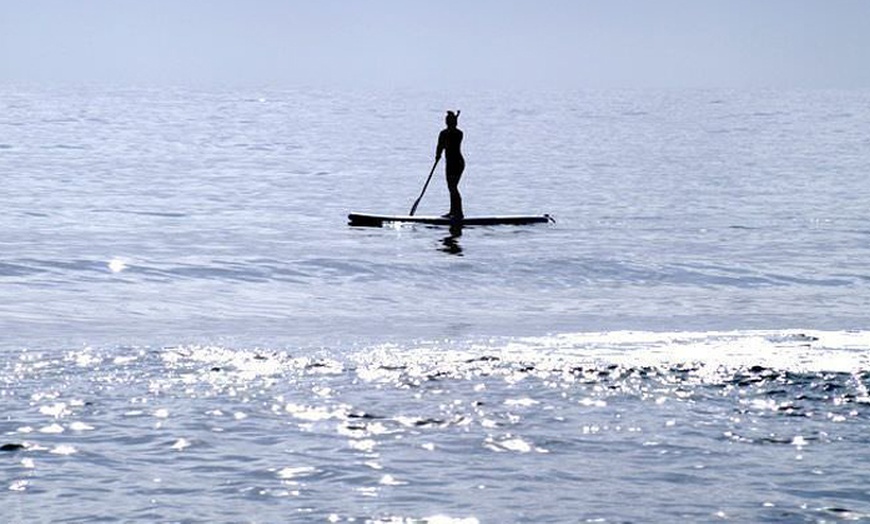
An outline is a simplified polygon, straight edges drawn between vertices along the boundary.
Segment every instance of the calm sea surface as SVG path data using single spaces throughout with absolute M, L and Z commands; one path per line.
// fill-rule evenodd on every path
M 623 91 L 438 93 L 405 91 L 44 89 L 3 87 L 0 95 L 0 522 L 673 522 L 678 521 L 823 522 L 870 518 L 870 91 Z M 348 211 L 407 214 L 430 170 L 445 109 L 460 109 L 467 168 L 461 184 L 467 215 L 551 213 L 553 225 L 448 229 L 427 227 L 349 228 Z M 439 169 L 417 213 L 442 214 L 449 198 Z

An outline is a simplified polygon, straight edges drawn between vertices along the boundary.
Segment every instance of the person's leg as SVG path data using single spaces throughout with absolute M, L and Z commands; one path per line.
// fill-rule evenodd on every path
M 447 184 L 450 195 L 450 215 L 455 218 L 460 218 L 464 217 L 462 201 L 458 186 L 465 167 L 464 162 L 458 162 L 452 165 L 448 165 L 446 170 L 447 178 Z
M 451 174 L 448 178 L 448 187 L 450 195 L 450 215 L 455 218 L 460 218 L 464 216 L 461 195 L 458 188 L 459 181 L 461 177 L 461 172 L 458 174 Z

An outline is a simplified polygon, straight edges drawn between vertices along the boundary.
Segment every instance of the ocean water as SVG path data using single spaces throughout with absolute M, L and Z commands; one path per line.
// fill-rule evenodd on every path
M 7 522 L 760 522 L 870 521 L 870 217 L 870 91 L 639 91 L 467 92 L 84 88 L 62 89 L 0 87 L 0 453 L 0 521 Z M 467 167 L 461 186 L 467 214 L 551 213 L 555 225 L 448 229 L 433 227 L 350 228 L 347 212 L 407 213 L 431 167 L 445 109 L 461 109 Z M 417 212 L 431 214 L 447 211 L 448 195 L 439 169 Z

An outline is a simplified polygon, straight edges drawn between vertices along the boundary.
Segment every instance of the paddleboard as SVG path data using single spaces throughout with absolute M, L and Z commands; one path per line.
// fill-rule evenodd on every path
M 504 225 L 522 225 L 540 223 L 555 222 L 550 215 L 516 215 L 494 216 L 467 216 L 461 219 L 454 219 L 438 216 L 414 215 L 388 215 L 357 213 L 349 213 L 347 222 L 351 226 L 380 227 L 385 223 L 412 223 L 442 226 L 481 226 Z

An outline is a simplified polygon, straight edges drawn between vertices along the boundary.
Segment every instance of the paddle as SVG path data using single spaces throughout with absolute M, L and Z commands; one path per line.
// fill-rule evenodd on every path
M 440 158 L 436 158 L 428 177 L 424 185 L 420 195 L 413 205 L 410 211 L 409 215 L 412 216 L 414 215 L 419 204 L 426 190 L 434 172 Z

